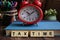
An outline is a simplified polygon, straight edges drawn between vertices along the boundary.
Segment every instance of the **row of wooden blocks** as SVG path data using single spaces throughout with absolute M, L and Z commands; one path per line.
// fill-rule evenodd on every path
M 11 37 L 54 37 L 54 31 L 6 31 L 6 35 L 12 34 L 11 35 Z

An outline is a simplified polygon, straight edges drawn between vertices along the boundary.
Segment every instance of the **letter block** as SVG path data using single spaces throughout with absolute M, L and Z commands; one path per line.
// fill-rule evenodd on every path
M 28 37 L 28 31 L 11 31 L 11 37 Z

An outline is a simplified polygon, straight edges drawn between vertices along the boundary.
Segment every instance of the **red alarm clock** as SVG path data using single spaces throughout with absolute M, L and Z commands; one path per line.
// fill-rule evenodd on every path
M 37 22 L 42 20 L 43 18 L 43 12 L 39 5 L 35 3 L 37 1 L 39 0 L 35 0 L 35 2 L 33 4 L 31 4 L 28 2 L 24 0 L 22 3 L 23 4 L 19 10 L 18 12 L 18 16 L 19 20 L 27 24 L 33 24 L 37 23 Z M 40 5 L 41 5 L 41 4 L 40 3 Z

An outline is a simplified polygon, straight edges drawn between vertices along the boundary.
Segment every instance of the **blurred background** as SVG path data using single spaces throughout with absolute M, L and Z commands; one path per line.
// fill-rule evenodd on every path
M 30 37 L 26 38 L 16 38 L 8 37 L 4 37 L 5 35 L 5 30 L 3 29 L 7 27 L 5 26 L 7 26 L 14 21 L 15 21 L 14 18 L 14 16 L 10 16 L 4 15 L 5 16 L 1 15 L 1 12 L 0 14 L 0 40 L 60 40 L 60 37 L 47 38 L 28 38 Z M 50 8 L 58 10 L 57 11 L 57 20 L 60 21 L 60 0 L 38 0 L 42 2 L 42 7 L 41 7 L 43 11 L 44 14 L 45 10 L 51 9 Z M 18 2 L 17 9 L 18 10 L 20 8 L 21 4 L 19 4 L 23 1 L 21 0 L 12 0 L 13 1 L 17 1 Z M 26 0 L 32 2 L 35 0 Z M 56 33 L 60 33 L 60 31 L 56 31 Z M 9 0 L 7 0 L 9 1 L 11 0 Z M 43 20 L 44 20 L 44 19 L 43 18 Z M 4 35 L 4 36 L 3 36 L 3 35 Z
M 42 7 L 41 8 L 43 11 L 44 14 L 45 10 L 47 10 L 51 8 L 52 9 L 56 9 L 57 11 L 57 20 L 60 21 L 60 0 L 38 0 L 42 2 Z M 4 14 L 4 16 L 0 14 L 0 26 L 1 24 L 4 25 L 8 25 L 12 22 L 14 21 L 14 17 L 12 16 L 5 16 Z M 21 5 L 21 2 L 24 0 L 12 0 L 13 1 L 17 1 L 18 2 L 17 9 L 18 11 Z M 35 0 L 28 0 L 26 1 L 32 2 Z M 10 0 L 6 0 L 9 1 L 10 1 Z M 43 18 L 43 20 L 44 20 L 44 19 Z

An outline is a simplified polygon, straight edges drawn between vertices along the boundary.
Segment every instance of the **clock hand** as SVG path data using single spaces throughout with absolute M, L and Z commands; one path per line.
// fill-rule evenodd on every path
M 33 13 L 32 11 L 30 15 L 31 15 L 35 12 L 33 10 Z
M 35 12 L 33 11 L 31 14 L 33 14 Z
M 31 16 L 30 15 L 30 13 L 26 11 L 27 15 L 28 13 L 27 17 Z
M 29 15 L 31 14 L 29 12 L 25 12 Z
M 34 12 L 35 11 L 31 12 L 33 13 L 25 12 L 29 14 L 28 15 L 27 17 L 32 15 Z

